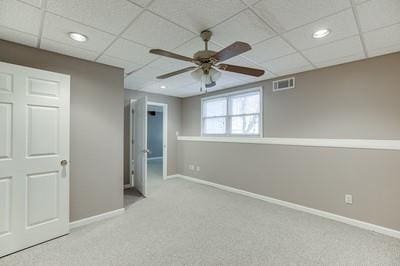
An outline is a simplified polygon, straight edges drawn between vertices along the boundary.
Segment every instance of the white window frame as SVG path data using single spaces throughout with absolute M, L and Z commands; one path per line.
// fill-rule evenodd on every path
M 201 99 L 201 111 L 200 115 L 201 125 L 201 136 L 218 137 L 218 136 L 223 137 L 253 137 L 257 138 L 259 137 L 263 137 L 263 87 L 257 87 L 253 88 L 215 95 L 213 96 L 205 97 Z M 259 125 L 259 134 L 255 135 L 251 134 L 250 135 L 242 134 L 231 134 L 231 118 L 237 116 L 245 116 L 243 115 L 230 115 L 230 99 L 231 97 L 243 94 L 251 93 L 252 92 L 259 92 L 260 98 L 260 113 L 256 113 L 244 114 L 247 115 L 259 115 L 260 122 Z M 203 110 L 204 102 L 210 100 L 217 99 L 220 98 L 227 98 L 226 112 L 226 116 L 203 117 Z M 204 133 L 204 120 L 207 118 L 219 118 L 222 117 L 226 118 L 226 134 L 210 134 Z

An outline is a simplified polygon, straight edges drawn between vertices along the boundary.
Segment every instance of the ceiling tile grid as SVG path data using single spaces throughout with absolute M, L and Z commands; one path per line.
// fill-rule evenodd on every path
M 63 16 L 81 23 L 85 25 L 91 26 L 112 34 L 118 34 L 141 12 L 142 8 L 135 5 L 128 1 L 114 0 L 47 0 L 47 10 L 53 13 Z
M 395 24 L 396 23 L 400 23 L 400 0 L 371 0 L 364 2 L 357 6 L 358 15 L 359 15 L 362 32 L 366 32 L 383 27 Z
M 342 63 L 346 62 L 346 58 L 351 58 L 356 55 L 358 59 L 360 57 L 358 56 L 363 54 L 363 49 L 361 43 L 360 37 L 358 35 L 356 36 L 330 43 L 307 50 L 303 52 L 306 57 L 315 65 L 319 67 L 330 65 L 337 63 Z
M 43 38 L 41 41 L 41 45 L 40 48 L 46 50 L 75 57 L 87 60 L 93 60 L 97 57 L 97 53 L 90 50 L 88 50 L 81 48 L 68 45 L 55 41 Z
M 400 51 L 400 23 L 387 27 L 383 28 L 363 34 L 369 56 L 373 56 L 390 53 Z
M 245 10 L 237 15 L 211 29 L 213 33 L 213 40 L 221 45 L 226 46 L 231 44 L 237 41 L 241 41 L 249 43 L 251 45 L 276 35 L 269 26 L 268 26 L 253 13 L 249 10 Z
M 42 37 L 51 40 L 71 46 L 78 46 L 81 48 L 99 53 L 103 51 L 114 39 L 113 35 L 106 33 L 73 21 L 64 18 L 50 13 L 47 13 L 45 16 Z M 68 34 L 71 32 L 78 32 L 83 34 L 89 37 L 87 42 L 78 43 L 70 38 Z
M 2 39 L 13 42 L 20 43 L 24 45 L 35 47 L 38 41 L 38 37 L 35 35 L 30 34 L 10 29 L 9 28 L 0 26 L 0 35 Z
M 295 0 L 297 1 L 289 0 L 261 0 L 254 5 L 255 10 L 279 32 L 285 32 L 297 27 L 307 24 L 345 9 L 350 8 L 350 4 L 349 0 Z
M 341 12 L 323 19 L 317 21 L 295 29 L 284 34 L 283 35 L 286 39 L 292 43 L 297 49 L 302 50 L 323 45 L 338 40 L 358 34 L 358 30 L 355 19 L 353 13 L 351 9 L 346 10 Z M 329 29 L 332 33 L 324 38 L 318 39 L 313 38 L 313 33 L 321 29 Z
M 174 0 L 173 2 L 164 0 L 155 0 L 148 8 L 155 13 L 172 21 L 196 33 L 200 33 L 201 31 L 212 27 L 238 13 L 246 8 L 245 4 L 239 0 L 184 0 Z
M 181 27 L 147 11 L 140 15 L 136 21 L 127 29 L 123 35 L 124 38 L 135 41 L 149 47 L 158 48 L 169 50 L 173 49 L 196 36 L 196 35 L 189 31 Z
M 192 79 L 189 72 L 173 78 L 157 81 L 156 76 L 190 66 L 192 64 L 149 54 L 149 48 L 160 48 L 191 57 L 196 52 L 204 49 L 204 43 L 198 36 L 203 29 L 210 29 L 213 33 L 208 49 L 217 51 L 237 40 L 251 43 L 252 50 L 225 63 L 265 69 L 266 74 L 258 78 L 227 72 L 224 73 L 214 90 L 297 72 L 354 61 L 369 57 L 400 51 L 400 0 L 217 0 L 45 0 L 2 0 L 0 4 L 0 38 L 88 60 L 124 68 L 126 75 L 125 88 L 138 89 L 183 97 L 199 94 L 199 84 Z M 88 41 L 83 43 L 73 42 L 67 34 L 73 31 L 88 35 Z M 331 34 L 322 39 L 313 39 L 312 34 L 321 27 L 331 29 Z
M 39 33 L 41 18 L 41 10 L 30 5 L 20 2 L 16 0 L 4 0 L 0 2 L 0 26 L 6 27 L 12 29 L 22 32 L 31 34 L 36 35 Z
M 298 53 L 294 53 L 294 54 L 289 55 L 278 58 L 264 63 L 265 67 L 270 70 L 275 74 L 278 75 L 283 75 L 290 74 L 307 70 L 313 69 L 313 67 L 303 56 Z
M 253 49 L 248 52 L 244 54 L 244 56 L 256 62 L 261 63 L 273 59 L 287 55 L 295 52 L 294 48 L 291 46 L 284 40 L 280 37 L 275 37 L 262 42 L 257 44 L 252 47 Z

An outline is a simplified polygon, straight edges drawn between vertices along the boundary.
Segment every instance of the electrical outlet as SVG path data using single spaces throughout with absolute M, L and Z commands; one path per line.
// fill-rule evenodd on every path
M 200 166 L 197 166 L 196 169 L 196 171 L 200 171 Z
M 353 203 L 353 199 L 351 194 L 346 194 L 345 197 L 345 203 L 348 204 L 352 204 Z
M 189 170 L 195 171 L 193 170 L 195 169 L 194 165 L 190 164 L 189 166 Z

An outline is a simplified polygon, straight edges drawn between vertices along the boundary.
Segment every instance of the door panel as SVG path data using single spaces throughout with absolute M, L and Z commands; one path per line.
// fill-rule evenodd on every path
M 0 160 L 5 159 L 9 159 L 11 156 L 11 148 L 12 144 L 11 140 L 12 124 L 12 104 L 10 103 L 1 103 L 0 101 Z
M 134 103 L 134 134 L 135 138 L 134 143 L 134 184 L 135 188 L 145 196 L 147 192 L 147 155 L 148 151 L 147 144 L 147 96 L 139 99 Z
M 0 218 L 1 216 L 0 223 L 0 236 L 9 233 L 10 227 L 10 205 L 11 181 L 11 177 L 0 177 Z
M 60 166 L 60 160 L 69 160 L 69 116 L 70 78 L 66 75 L 24 67 L 0 62 L 0 218 L 0 257 L 19 250 L 51 239 L 69 233 L 69 166 Z
M 58 205 L 57 203 L 59 197 L 58 192 L 58 172 L 48 172 L 50 173 L 31 174 L 27 176 L 27 197 L 28 201 L 27 206 L 27 226 L 29 227 L 38 225 L 58 218 Z
M 58 125 L 59 117 L 59 111 L 57 107 L 37 106 L 32 105 L 28 105 L 28 156 L 54 155 L 58 155 L 58 144 L 59 142 L 58 135 L 59 123 Z

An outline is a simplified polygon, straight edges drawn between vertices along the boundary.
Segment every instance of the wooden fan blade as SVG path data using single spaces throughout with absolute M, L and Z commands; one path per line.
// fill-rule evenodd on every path
M 198 67 L 193 66 L 191 67 L 189 67 L 182 69 L 172 72 L 158 76 L 157 79 L 164 79 L 180 74 L 196 69 Z
M 264 70 L 246 67 L 239 66 L 227 64 L 219 64 L 217 67 L 222 70 L 231 72 L 243 74 L 253 76 L 258 77 L 262 76 L 265 72 Z
M 154 54 L 171 58 L 184 61 L 191 62 L 195 63 L 195 60 L 191 58 L 177 54 L 167 51 L 160 49 L 151 49 L 149 52 L 153 54 Z
M 221 62 L 236 56 L 248 51 L 251 50 L 251 46 L 249 44 L 242 42 L 236 42 L 232 44 L 223 49 L 215 54 L 212 58 L 220 62 Z

